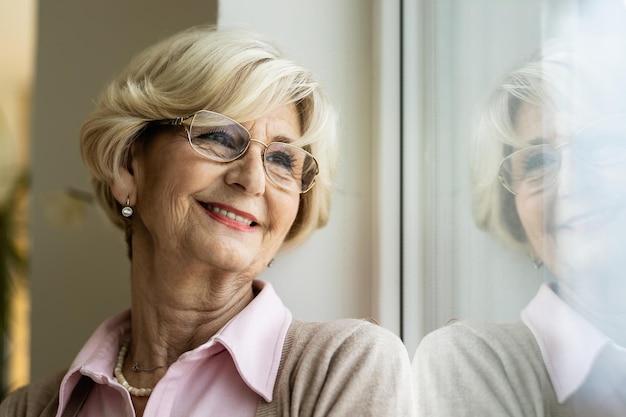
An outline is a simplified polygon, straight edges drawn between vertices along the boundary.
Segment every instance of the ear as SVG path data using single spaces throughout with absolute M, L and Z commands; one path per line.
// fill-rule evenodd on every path
M 126 205 L 127 199 L 130 201 L 130 205 L 134 205 L 137 200 L 137 190 L 135 172 L 136 172 L 135 165 L 136 162 L 131 149 L 129 156 L 130 160 L 127 166 L 124 166 L 119 169 L 119 177 L 111 182 L 109 186 L 114 197 L 122 206 Z

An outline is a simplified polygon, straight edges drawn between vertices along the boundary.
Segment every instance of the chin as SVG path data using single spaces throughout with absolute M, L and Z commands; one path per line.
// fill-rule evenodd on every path
M 556 256 L 553 261 L 554 267 L 554 272 L 557 278 L 561 278 L 574 280 L 584 282 L 589 282 L 595 285 L 607 285 L 611 286 L 611 281 L 615 281 L 626 282 L 623 278 L 624 272 L 626 272 L 626 257 L 621 249 L 617 246 L 595 245 L 589 245 L 579 248 L 573 248 L 567 251 L 560 251 L 560 255 Z
M 248 269 L 252 262 L 251 260 L 241 256 L 232 256 L 227 254 L 226 256 L 216 257 L 207 262 L 222 270 L 231 272 L 236 273 Z

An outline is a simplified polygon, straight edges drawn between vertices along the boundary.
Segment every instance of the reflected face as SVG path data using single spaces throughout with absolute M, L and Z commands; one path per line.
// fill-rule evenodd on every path
M 133 253 L 143 250 L 147 253 L 177 259 L 186 266 L 209 266 L 220 270 L 243 273 L 254 277 L 265 267 L 279 249 L 298 212 L 300 193 L 279 188 L 267 179 L 262 162 L 263 146 L 254 142 L 240 159 L 226 163 L 212 161 L 194 151 L 189 144 L 183 128 L 163 131 L 145 145 L 136 147 L 132 165 L 137 197 L 133 219 Z M 264 117 L 244 125 L 250 131 L 253 138 L 266 144 L 276 140 L 287 141 L 299 139 L 301 132 L 300 122 L 294 104 L 280 108 Z
M 557 175 L 539 191 L 528 193 L 521 192 L 515 196 L 517 210 L 533 251 L 555 275 L 561 282 L 566 282 L 575 289 L 585 288 L 594 282 L 587 277 L 600 275 L 608 280 L 612 275 L 621 276 L 626 264 L 623 247 L 626 243 L 626 163 L 614 163 L 602 165 L 591 164 L 584 160 L 585 156 L 581 149 L 573 147 L 569 142 L 580 127 L 568 117 L 525 104 L 520 108 L 516 122 L 516 132 L 527 144 L 548 144 L 558 149 L 560 168 Z M 597 141 L 605 141 L 608 135 L 597 135 Z M 575 137 L 583 137 L 586 130 L 581 130 Z

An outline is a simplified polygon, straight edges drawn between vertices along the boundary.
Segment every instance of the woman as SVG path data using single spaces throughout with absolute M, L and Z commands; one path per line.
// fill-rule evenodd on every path
M 494 92 L 481 116 L 474 136 L 471 161 L 475 219 L 478 225 L 510 245 L 527 252 L 537 267 L 544 266 L 546 281 L 522 313 L 519 323 L 495 324 L 467 321 L 455 322 L 428 335 L 419 346 L 413 363 L 416 374 L 418 413 L 430 416 L 595 416 L 624 415 L 626 409 L 626 281 L 623 277 L 626 264 L 623 249 L 626 226 L 626 103 L 623 99 L 624 81 L 623 40 L 611 38 L 577 38 L 565 43 L 548 44 L 540 55 L 504 78 Z
M 252 33 L 196 27 L 178 34 L 142 52 L 106 90 L 81 130 L 81 148 L 99 199 L 112 221 L 125 230 L 131 264 L 131 309 L 103 323 L 89 339 L 67 372 L 34 384 L 7 398 L 1 415 L 155 416 L 250 416 L 289 415 L 311 416 L 350 415 L 395 416 L 412 414 L 410 363 L 400 339 L 363 319 L 311 324 L 294 320 L 268 283 L 255 279 L 280 249 L 297 246 L 328 220 L 332 172 L 335 164 L 335 113 L 310 73 L 282 57 L 266 39 Z

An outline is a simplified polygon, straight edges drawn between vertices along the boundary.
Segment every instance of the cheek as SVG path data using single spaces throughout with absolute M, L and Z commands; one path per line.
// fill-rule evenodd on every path
M 521 223 L 528 238 L 532 246 L 536 248 L 544 234 L 544 202 L 542 198 L 537 196 L 524 197 L 522 196 L 517 196 L 515 200 L 516 206 Z
M 273 199 L 270 209 L 273 214 L 272 216 L 274 225 L 278 229 L 281 235 L 286 235 L 290 229 L 297 216 L 299 205 L 299 196 L 292 196 L 286 195 L 281 198 Z
M 623 166 L 619 166 L 614 169 L 606 171 L 602 177 L 597 183 L 598 186 L 602 186 L 603 189 L 610 193 L 614 193 L 624 195 L 626 195 L 626 171 Z
M 214 175 L 209 176 L 206 172 L 206 167 L 198 166 L 188 161 L 178 161 L 174 160 L 169 163 L 163 163 L 144 171 L 138 184 L 139 199 L 138 204 L 142 206 L 144 210 L 156 216 L 155 220 L 167 218 L 173 224 L 178 222 L 185 218 L 187 212 L 193 202 L 190 195 L 207 187 L 208 183 L 214 182 Z

